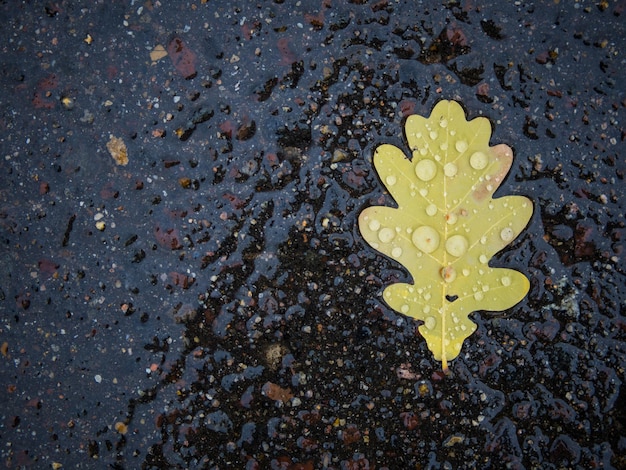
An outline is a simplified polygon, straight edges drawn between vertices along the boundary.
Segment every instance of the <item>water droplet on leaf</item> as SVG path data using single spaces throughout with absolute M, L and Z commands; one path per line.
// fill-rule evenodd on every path
M 413 232 L 412 237 L 412 241 L 415 246 L 420 250 L 426 253 L 431 253 L 438 248 L 440 240 L 440 236 L 438 232 L 433 228 L 429 226 L 420 226 Z
M 445 248 L 447 252 L 451 255 L 457 257 L 463 256 L 466 252 L 468 248 L 468 242 L 467 238 L 461 235 L 452 235 L 446 242 Z
M 429 159 L 421 159 L 415 166 L 415 172 L 418 178 L 425 182 L 429 181 L 433 179 L 437 172 L 437 168 L 435 162 Z
M 470 166 L 476 170 L 480 170 L 484 169 L 487 165 L 488 161 L 488 157 L 482 152 L 476 152 L 471 155 L 470 160 Z

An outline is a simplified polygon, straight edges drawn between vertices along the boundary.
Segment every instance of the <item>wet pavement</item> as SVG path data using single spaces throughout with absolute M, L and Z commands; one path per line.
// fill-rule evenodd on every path
M 626 287 L 624 267 L 624 190 L 626 119 L 626 1 L 436 2 L 379 0 L 238 2 L 200 0 L 193 2 L 1 2 L 0 199 L 0 376 L 2 381 L 0 455 L 6 468 L 433 468 L 626 468 Z M 491 263 L 516 269 L 530 278 L 531 290 L 523 302 L 504 312 L 474 312 L 477 328 L 445 375 L 417 331 L 418 323 L 395 312 L 382 301 L 381 291 L 391 283 L 410 280 L 404 268 L 369 247 L 357 229 L 357 216 L 367 206 L 392 204 L 371 163 L 375 147 L 386 142 L 405 149 L 403 124 L 409 114 L 427 115 L 442 98 L 460 101 L 469 117 L 486 116 L 493 125 L 492 144 L 507 143 L 516 155 L 510 172 L 496 195 L 527 195 L 536 207 L 527 229 Z

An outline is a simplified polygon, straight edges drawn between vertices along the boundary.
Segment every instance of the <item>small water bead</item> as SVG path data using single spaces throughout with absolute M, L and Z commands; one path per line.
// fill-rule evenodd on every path
M 429 135 L 430 139 L 435 140 L 437 139 L 438 135 L 439 134 L 435 131 L 430 131 Z
M 468 147 L 468 146 L 467 142 L 463 140 L 460 140 L 455 143 L 455 150 L 456 148 L 457 152 L 462 153 L 466 151 Z
M 446 215 L 446 222 L 450 225 L 452 225 L 456 223 L 458 219 L 458 216 L 454 213 L 450 213 Z
M 425 318 L 424 323 L 425 327 L 430 330 L 434 329 L 436 325 L 436 320 L 433 316 L 429 316 Z
M 429 305 L 425 305 L 423 308 L 423 313 L 427 314 L 429 313 L 431 309 Z
M 438 211 L 437 207 L 435 204 L 431 204 L 427 206 L 425 211 L 427 215 L 432 216 L 436 215 Z
M 440 145 L 440 150 L 445 151 L 447 151 L 448 147 L 448 143 L 446 142 L 442 142 Z
M 413 232 L 412 237 L 412 241 L 415 246 L 420 250 L 426 253 L 431 253 L 438 248 L 440 241 L 440 236 L 438 232 L 433 228 L 429 226 L 420 226 Z
M 488 259 L 486 255 L 485 254 L 481 254 L 479 257 L 479 260 L 482 264 L 486 264 L 488 261 Z
M 392 241 L 395 237 L 396 234 L 394 230 L 390 228 L 387 227 L 382 229 L 378 232 L 378 236 L 379 240 L 383 243 L 388 243 Z
M 426 197 L 428 194 L 428 190 L 425 188 L 421 188 L 419 191 L 419 192 L 422 197 Z
M 500 280 L 503 286 L 507 287 L 511 285 L 511 281 L 510 277 L 506 276 L 503 276 Z
M 439 124 L 441 128 L 447 128 L 448 124 L 448 123 L 447 119 L 443 118 L 442 118 L 439 123 Z
M 446 240 L 445 248 L 448 253 L 453 256 L 458 257 L 463 256 L 467 251 L 469 244 L 467 238 L 461 235 L 453 235 Z
M 513 229 L 509 227 L 505 227 L 500 233 L 500 236 L 502 240 L 506 242 L 510 242 L 514 237 L 514 233 Z
M 458 168 L 456 164 L 449 162 L 451 163 L 447 163 L 444 167 L 444 172 L 445 176 L 449 177 L 453 177 L 457 174 L 458 170 Z
M 483 292 L 482 291 L 478 291 L 474 293 L 474 296 L 475 300 L 479 301 L 483 300 L 484 296 Z
M 415 173 L 419 179 L 426 182 L 432 180 L 435 176 L 437 172 L 437 167 L 436 163 L 429 159 L 421 159 L 415 166 Z
M 400 255 L 401 257 L 403 251 L 402 248 L 398 247 L 394 247 L 391 252 L 392 256 L 395 258 L 400 258 Z
M 467 275 L 468 277 L 471 273 L 470 269 L 466 268 L 465 267 L 462 271 L 463 276 L 467 277 Z
M 390 175 L 388 176 L 387 176 L 385 181 L 388 186 L 392 186 L 396 184 L 397 180 L 397 179 L 395 175 Z
M 478 151 L 473 153 L 470 158 L 470 166 L 477 170 L 482 170 L 487 166 L 488 162 L 488 157 L 482 152 Z
M 376 219 L 371 219 L 368 224 L 369 229 L 373 231 L 377 231 L 379 230 L 381 225 L 379 221 Z
M 403 314 L 407 314 L 409 311 L 409 306 L 407 304 L 403 304 L 401 307 L 401 311 Z

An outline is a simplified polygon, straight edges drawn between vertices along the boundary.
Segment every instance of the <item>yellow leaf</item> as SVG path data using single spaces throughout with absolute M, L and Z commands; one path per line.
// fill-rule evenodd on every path
M 502 182 L 511 167 L 513 156 L 511 148 L 503 144 L 490 147 L 491 126 L 487 119 L 480 117 L 467 122 L 463 109 L 457 102 L 443 100 L 436 105 L 429 118 L 413 115 L 406 120 L 405 131 L 411 154 L 410 159 L 397 147 L 385 144 L 378 147 L 374 155 L 374 163 L 378 174 L 397 204 L 397 208 L 377 206 L 367 208 L 359 215 L 359 228 L 365 240 L 375 249 L 402 264 L 412 276 L 414 284 L 400 283 L 387 286 L 382 297 L 394 310 L 423 322 L 419 329 L 435 359 L 442 362 L 443 371 L 447 371 L 449 361 L 457 357 L 464 341 L 475 331 L 476 325 L 469 318 L 469 314 L 478 310 L 500 311 L 511 307 L 523 299 L 529 289 L 529 281 L 522 273 L 511 269 L 490 267 L 488 263 L 491 258 L 517 237 L 527 224 L 533 212 L 532 202 L 524 196 L 509 196 L 493 198 L 493 194 Z

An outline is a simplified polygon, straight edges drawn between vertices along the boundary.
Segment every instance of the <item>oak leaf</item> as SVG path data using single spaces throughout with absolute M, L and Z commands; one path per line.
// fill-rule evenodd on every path
M 364 209 L 359 217 L 359 228 L 365 240 L 375 249 L 403 265 L 413 277 L 413 284 L 397 283 L 384 288 L 383 298 L 395 311 L 422 321 L 419 330 L 436 360 L 441 361 L 443 370 L 448 371 L 448 362 L 459 355 L 463 342 L 476 330 L 476 324 L 468 318 L 476 310 L 500 311 L 512 307 L 525 297 L 529 289 L 529 279 L 517 270 L 488 266 L 491 258 L 516 238 L 526 226 L 533 212 L 532 202 L 524 196 L 492 197 L 512 166 L 513 152 L 509 146 L 502 144 L 490 147 L 491 125 L 483 116 L 467 122 L 463 109 L 457 102 L 443 100 L 435 106 L 429 118 L 413 115 L 406 120 L 405 131 L 411 154 L 410 160 L 398 147 L 387 144 L 378 147 L 374 155 L 374 164 L 379 175 L 398 207 L 375 206 Z

